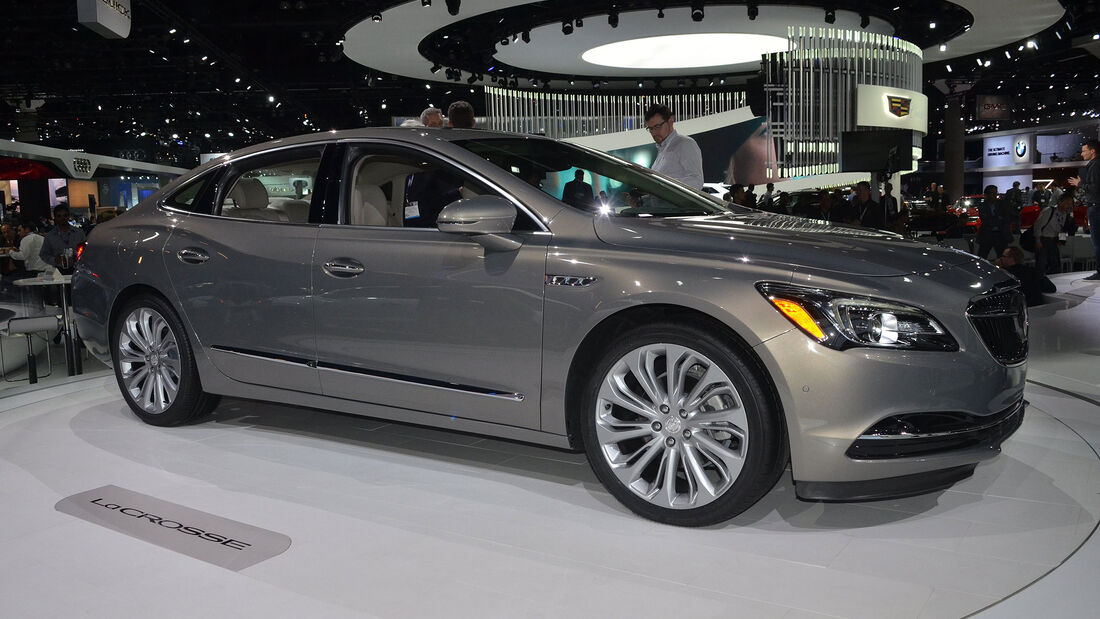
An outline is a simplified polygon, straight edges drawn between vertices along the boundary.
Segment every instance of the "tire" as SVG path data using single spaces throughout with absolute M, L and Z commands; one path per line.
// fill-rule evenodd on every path
M 192 422 L 210 413 L 216 406 L 220 398 L 202 391 L 192 349 L 182 323 L 171 306 L 161 298 L 153 295 L 142 295 L 129 301 L 118 314 L 111 328 L 111 344 L 114 372 L 121 391 L 129 406 L 140 419 L 149 424 L 159 426 L 174 426 Z
M 788 450 L 784 423 L 760 364 L 731 343 L 714 341 L 714 334 L 689 325 L 655 324 L 630 329 L 615 340 L 597 363 L 585 388 L 582 433 L 585 452 L 594 472 L 611 494 L 629 509 L 648 519 L 679 526 L 705 526 L 724 522 L 749 508 L 773 487 L 785 468 Z M 675 372 L 673 386 L 668 384 L 670 364 Z

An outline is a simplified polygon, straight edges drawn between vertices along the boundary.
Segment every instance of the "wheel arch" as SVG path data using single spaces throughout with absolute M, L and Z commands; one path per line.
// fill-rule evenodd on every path
M 570 448 L 578 450 L 584 450 L 581 435 L 584 407 L 583 396 L 586 379 L 592 368 L 600 360 L 599 351 L 620 334 L 636 326 L 658 322 L 669 322 L 694 325 L 706 329 L 736 347 L 757 370 L 769 389 L 767 394 L 779 418 L 779 426 L 784 434 L 781 438 L 784 449 L 789 450 L 789 443 L 786 416 L 774 381 L 765 364 L 743 337 L 726 324 L 710 315 L 696 309 L 674 304 L 647 304 L 623 309 L 605 318 L 588 332 L 581 342 L 571 360 L 566 383 L 565 406 L 566 427 Z

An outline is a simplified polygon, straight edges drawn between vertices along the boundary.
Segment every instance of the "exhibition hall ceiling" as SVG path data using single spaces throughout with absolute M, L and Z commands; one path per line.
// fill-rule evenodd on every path
M 722 88 L 756 76 L 756 55 L 774 50 L 790 25 L 859 29 L 898 36 L 919 45 L 925 52 L 926 93 L 939 102 L 935 81 L 972 94 L 1008 94 L 1019 111 L 1014 123 L 1025 126 L 1069 114 L 1095 115 L 1100 63 L 1089 46 L 1100 46 L 1100 8 L 1097 0 L 834 0 L 791 2 L 610 1 L 426 0 L 370 2 L 345 0 L 211 1 L 132 0 L 132 27 L 128 39 L 107 39 L 77 23 L 76 0 L 36 0 L 6 14 L 6 33 L 0 40 L 0 137 L 66 148 L 95 148 L 134 139 L 153 140 L 165 148 L 218 152 L 272 138 L 312 131 L 390 124 L 391 116 L 415 115 L 429 104 L 441 107 L 464 97 L 481 107 L 483 86 L 494 85 L 572 92 Z M 685 35 L 723 36 L 723 40 L 690 41 Z M 697 42 L 701 51 L 682 53 Z

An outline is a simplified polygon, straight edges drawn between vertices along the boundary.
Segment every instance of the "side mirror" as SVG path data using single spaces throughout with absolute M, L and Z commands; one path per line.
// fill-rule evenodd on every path
M 511 234 L 516 216 L 516 208 L 509 200 L 498 196 L 478 196 L 471 198 L 459 200 L 443 208 L 437 218 L 437 228 L 442 232 L 472 236 L 475 241 L 491 250 L 509 251 L 517 249 L 522 245 L 521 241 Z

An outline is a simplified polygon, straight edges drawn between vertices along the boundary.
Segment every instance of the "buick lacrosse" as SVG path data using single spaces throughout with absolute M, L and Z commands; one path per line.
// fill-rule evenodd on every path
M 200 420 L 225 396 L 271 401 L 419 424 L 583 451 L 607 490 L 632 511 L 657 521 L 691 527 L 723 522 L 750 507 L 772 488 L 789 464 L 798 498 L 825 501 L 882 499 L 940 490 L 970 475 L 1023 422 L 1028 324 L 1023 298 L 1012 276 L 971 255 L 883 233 L 733 207 L 632 164 L 593 150 L 545 138 L 471 130 L 392 128 L 314 134 L 257 145 L 216 159 L 179 178 L 122 216 L 96 227 L 78 260 L 73 286 L 78 332 L 91 352 L 113 366 L 123 397 L 140 420 L 165 427 Z

